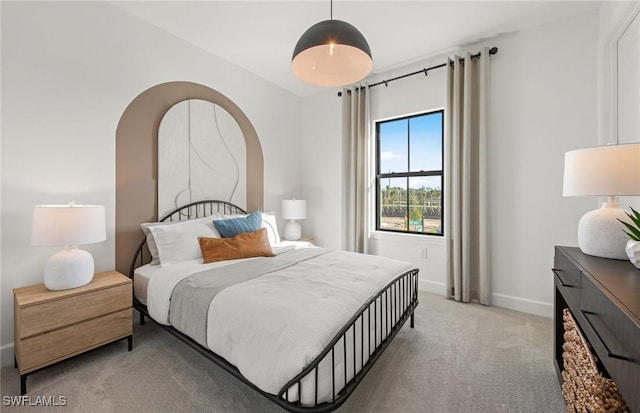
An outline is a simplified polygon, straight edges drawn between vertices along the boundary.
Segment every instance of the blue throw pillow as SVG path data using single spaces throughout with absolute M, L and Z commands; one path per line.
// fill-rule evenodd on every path
M 261 228 L 262 220 L 262 214 L 260 210 L 258 210 L 244 217 L 235 218 L 220 220 L 213 220 L 213 223 L 220 234 L 224 238 L 230 238 L 240 233 L 253 232 Z

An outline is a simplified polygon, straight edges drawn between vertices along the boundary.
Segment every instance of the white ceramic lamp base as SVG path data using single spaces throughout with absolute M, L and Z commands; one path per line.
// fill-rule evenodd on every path
M 623 226 L 617 219 L 628 221 L 628 218 L 617 202 L 613 201 L 603 203 L 601 208 L 588 212 L 581 218 L 578 227 L 578 244 L 582 252 L 589 255 L 606 258 L 624 260 L 628 259 L 625 249 L 626 244 L 629 238 L 623 231 Z
M 55 254 L 48 259 L 44 268 L 44 282 L 46 287 L 50 290 L 64 290 L 79 287 L 88 284 L 92 280 L 94 273 L 94 261 L 90 253 L 75 247 L 65 247 L 65 249 Z
M 290 220 L 285 226 L 284 238 L 287 240 L 294 241 L 299 240 L 301 237 L 301 227 L 299 223 L 298 223 L 294 220 Z

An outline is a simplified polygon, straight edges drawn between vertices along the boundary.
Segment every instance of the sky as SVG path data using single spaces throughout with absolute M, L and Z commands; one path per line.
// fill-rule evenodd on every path
M 383 122 L 379 124 L 380 142 L 380 157 L 381 161 L 380 172 L 384 173 L 393 172 L 409 172 L 442 170 L 442 111 L 429 114 L 397 120 Z M 409 179 L 409 186 L 413 188 L 429 187 L 434 188 L 441 188 L 441 177 L 414 177 Z M 390 186 L 405 186 L 405 178 L 390 179 Z

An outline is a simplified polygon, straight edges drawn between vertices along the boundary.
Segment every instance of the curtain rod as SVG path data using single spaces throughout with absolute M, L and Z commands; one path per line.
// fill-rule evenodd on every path
M 447 62 L 427 68 L 424 68 L 420 70 L 410 73 L 402 75 L 389 79 L 380 81 L 369 85 L 369 88 L 375 87 L 384 84 L 386 88 L 389 82 L 401 79 L 419 74 L 424 73 L 426 77 L 428 71 L 448 66 L 447 65 Z M 489 51 L 489 55 L 495 55 L 498 51 L 498 47 L 492 47 Z M 470 56 L 472 59 L 477 58 L 481 56 L 481 52 L 479 52 Z M 342 96 L 342 91 L 338 91 L 338 97 Z M 460 58 L 460 63 L 464 62 L 464 58 Z M 347 92 L 350 94 L 350 91 Z

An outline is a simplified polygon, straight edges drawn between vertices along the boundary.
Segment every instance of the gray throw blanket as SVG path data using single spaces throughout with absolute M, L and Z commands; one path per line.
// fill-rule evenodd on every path
M 207 317 L 210 304 L 217 294 L 226 288 L 291 266 L 307 260 L 330 252 L 330 250 L 322 248 L 303 248 L 284 252 L 274 257 L 263 257 L 246 261 L 241 261 L 222 267 L 202 271 L 185 278 L 176 285 L 172 292 L 170 306 L 169 321 L 173 327 L 190 337 L 203 346 L 207 347 Z

